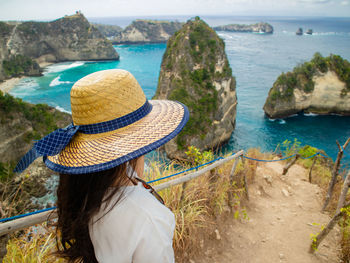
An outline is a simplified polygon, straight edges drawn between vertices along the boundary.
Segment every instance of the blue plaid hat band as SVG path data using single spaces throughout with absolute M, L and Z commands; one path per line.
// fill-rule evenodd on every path
M 26 153 L 18 163 L 14 170 L 14 171 L 19 173 L 24 171 L 34 160 L 41 156 L 53 156 L 59 153 L 67 146 L 74 136 L 78 131 L 82 133 L 89 134 L 94 134 L 103 133 L 111 131 L 116 130 L 129 125 L 141 119 L 151 112 L 152 106 L 147 99 L 143 106 L 133 112 L 118 118 L 109 121 L 98 123 L 85 125 L 75 126 L 71 124 L 64 128 L 58 129 L 52 132 L 40 140 L 36 142 L 31 150 Z

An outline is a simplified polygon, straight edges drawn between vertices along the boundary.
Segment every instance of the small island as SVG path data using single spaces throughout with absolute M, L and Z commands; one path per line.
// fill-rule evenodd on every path
M 277 79 L 270 90 L 263 109 L 269 118 L 283 118 L 300 112 L 320 114 L 329 114 L 350 115 L 350 62 L 337 55 L 331 55 L 327 57 L 322 57 L 320 53 L 316 53 L 311 61 L 305 63 L 294 68 L 293 72 L 282 73 Z
M 262 22 L 258 23 L 249 25 L 241 24 L 233 24 L 218 26 L 213 28 L 214 30 L 219 31 L 238 32 L 248 32 L 257 33 L 272 34 L 273 32 L 273 28 L 270 24 Z

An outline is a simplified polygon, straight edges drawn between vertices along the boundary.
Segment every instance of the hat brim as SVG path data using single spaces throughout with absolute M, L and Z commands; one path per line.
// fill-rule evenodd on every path
M 57 155 L 44 157 L 44 161 L 48 168 L 60 173 L 67 174 L 83 174 L 96 172 L 109 169 L 128 161 L 143 155 L 159 147 L 174 138 L 183 128 L 189 118 L 189 112 L 186 106 L 179 102 L 164 100 L 149 100 L 153 107 L 150 113 L 140 120 L 132 124 L 114 131 L 96 134 L 91 134 L 77 133 L 69 144 Z

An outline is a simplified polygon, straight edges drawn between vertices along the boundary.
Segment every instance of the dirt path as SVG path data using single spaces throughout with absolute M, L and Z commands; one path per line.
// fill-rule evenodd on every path
M 255 183 L 250 186 L 250 201 L 246 203 L 249 221 L 229 219 L 221 231 L 221 238 L 215 241 L 214 245 L 208 248 L 202 258 L 191 262 L 216 262 L 220 263 L 233 262 L 295 262 L 299 263 L 308 262 L 340 262 L 338 242 L 340 237 L 339 229 L 334 229 L 323 242 L 315 255 L 309 254 L 308 251 L 311 240 L 310 235 L 320 232 L 321 227 L 329 221 L 329 215 L 320 213 L 322 193 L 318 186 L 308 183 L 307 178 L 307 170 L 297 165 L 292 166 L 287 175 L 281 177 L 283 164 L 277 163 L 266 163 L 260 165 L 257 170 Z

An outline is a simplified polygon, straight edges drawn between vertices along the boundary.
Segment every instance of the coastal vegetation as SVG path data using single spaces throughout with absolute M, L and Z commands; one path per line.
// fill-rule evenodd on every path
M 39 139 L 49 133 L 58 128 L 58 123 L 64 122 L 67 118 L 67 114 L 60 112 L 45 104 L 37 104 L 35 105 L 24 102 L 20 99 L 12 96 L 6 93 L 4 95 L 0 90 L 0 121 L 3 126 L 9 121 L 17 118 L 24 117 L 25 120 L 29 122 L 33 129 L 33 131 L 27 134 L 26 139 L 28 144 L 32 139 Z M 19 124 L 19 129 L 23 129 Z M 23 121 L 22 123 L 24 125 Z
M 28 211 L 32 211 L 41 207 L 39 204 L 33 203 L 32 198 L 37 198 L 46 194 L 47 190 L 45 187 L 47 178 L 51 175 L 42 165 L 29 176 L 29 172 L 20 175 L 16 175 L 12 172 L 17 161 L 30 149 L 33 140 L 41 138 L 59 127 L 67 125 L 71 120 L 70 116 L 44 104 L 33 105 L 25 102 L 6 93 L 4 95 L 0 90 L 0 138 L 1 142 L 0 153 L 0 214 L 2 218 L 22 213 Z
M 294 68 L 293 71 L 281 74 L 277 79 L 270 90 L 264 106 L 265 113 L 271 118 L 282 118 L 302 111 L 320 114 L 331 114 L 350 115 L 349 103 L 350 81 L 350 62 L 337 55 L 332 54 L 325 58 L 319 53 L 315 53 L 312 59 Z M 314 90 L 317 83 L 318 89 Z
M 230 81 L 227 93 L 227 98 L 233 96 L 232 103 L 235 101 L 235 80 L 232 76 L 232 71 L 226 58 L 224 41 L 217 36 L 216 32 L 203 21 L 198 16 L 193 19 L 188 21 L 181 30 L 177 31 L 169 40 L 167 44 L 167 48 L 163 56 L 161 72 L 155 98 L 162 98 L 160 94 L 166 94 L 166 98 L 179 101 L 185 104 L 190 109 L 190 118 L 184 129 L 176 138 L 177 147 L 180 151 L 184 149 L 188 146 L 188 141 L 194 136 L 203 141 L 210 132 L 214 129 L 213 125 L 213 121 L 222 110 L 223 106 L 219 95 L 224 92 L 222 87 L 216 87 L 215 84 L 220 85 L 223 80 Z M 202 150 L 209 146 L 194 144 Z M 170 77 L 166 76 L 168 71 L 171 75 Z M 228 93 L 230 92 L 234 93 L 234 95 Z
M 42 70 L 38 64 L 38 63 L 33 60 L 29 57 L 21 55 L 14 55 L 7 60 L 3 60 L 3 69 L 7 77 L 16 77 L 26 75 L 31 75 L 40 76 L 42 71 Z

